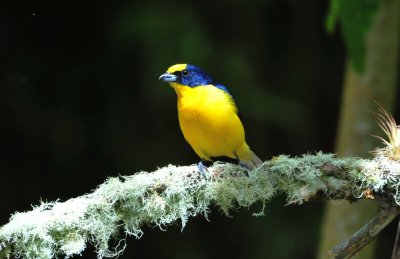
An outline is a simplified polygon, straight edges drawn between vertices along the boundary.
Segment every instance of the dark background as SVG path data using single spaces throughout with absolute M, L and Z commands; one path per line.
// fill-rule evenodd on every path
M 319 0 L 301 1 L 287 0 L 251 1 L 84 1 L 16 0 L 0 4 L 0 116 L 0 195 L 3 199 L 0 211 L 0 224 L 5 224 L 13 212 L 29 210 L 41 200 L 52 201 L 58 199 L 62 201 L 88 192 L 104 181 L 108 176 L 127 175 L 143 170 L 150 171 L 169 164 L 185 165 L 199 162 L 197 157 L 183 138 L 178 125 L 175 93 L 168 85 L 158 80 L 159 75 L 174 63 L 190 63 L 200 66 L 229 88 L 234 95 L 244 119 L 248 143 L 261 158 L 266 159 L 282 153 L 294 155 L 317 151 L 334 152 L 335 135 L 339 112 L 346 53 L 339 29 L 330 36 L 325 29 L 325 19 L 328 12 L 328 2 Z M 179 224 L 170 226 L 166 232 L 147 227 L 141 240 L 128 239 L 128 247 L 121 258 L 263 258 L 314 258 L 317 250 L 323 203 L 314 202 L 298 206 L 285 206 L 285 197 L 280 197 L 267 205 L 264 217 L 256 218 L 251 215 L 261 209 L 261 205 L 232 212 L 233 218 L 225 217 L 215 208 L 210 216 L 210 223 L 201 217 L 191 219 L 182 233 Z M 383 234 L 378 251 L 381 258 L 390 257 L 395 225 Z M 83 253 L 84 258 L 94 257 L 93 247 Z

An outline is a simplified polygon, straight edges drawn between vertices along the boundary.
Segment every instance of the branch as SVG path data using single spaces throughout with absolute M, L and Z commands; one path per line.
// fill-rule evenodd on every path
M 356 158 L 338 158 L 332 154 L 318 154 L 292 158 L 283 155 L 266 162 L 258 168 L 249 172 L 236 165 L 217 163 L 208 169 L 212 179 L 204 179 L 195 166 L 186 166 L 180 167 L 168 166 L 151 173 L 141 172 L 136 175 L 110 178 L 91 193 L 62 202 L 42 203 L 31 211 L 22 213 L 15 213 L 7 224 L 0 228 L 0 258 L 18 257 L 31 258 L 49 258 L 62 255 L 68 257 L 82 252 L 88 243 L 96 247 L 98 257 L 115 256 L 121 253 L 125 247 L 124 238 L 132 235 L 139 239 L 143 235 L 142 226 L 147 225 L 163 228 L 176 221 L 180 221 L 183 229 L 190 217 L 201 215 L 206 217 L 210 212 L 210 206 L 216 206 L 224 213 L 228 215 L 230 210 L 240 207 L 248 207 L 257 202 L 266 203 L 278 194 L 286 194 L 288 204 L 300 204 L 306 201 L 318 199 L 342 199 L 355 200 L 361 198 L 371 199 L 378 197 L 397 206 L 400 200 L 398 189 L 400 184 L 400 164 L 382 156 L 376 156 L 372 161 Z M 111 240 L 116 246 L 109 246 Z
M 394 207 L 385 207 L 381 209 L 374 219 L 373 219 L 365 225 L 350 237 L 344 241 L 333 248 L 328 254 L 333 258 L 342 258 L 344 259 L 353 257 L 356 254 L 374 238 L 385 227 L 397 216 L 400 214 L 400 210 L 398 206 Z

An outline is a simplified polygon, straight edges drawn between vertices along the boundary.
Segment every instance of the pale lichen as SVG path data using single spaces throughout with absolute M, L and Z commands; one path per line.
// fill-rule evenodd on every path
M 154 226 L 164 229 L 173 222 L 179 221 L 183 229 L 190 218 L 199 215 L 207 217 L 213 205 L 229 216 L 233 209 L 250 206 L 256 203 L 265 204 L 278 194 L 286 195 L 288 204 L 300 204 L 310 199 L 355 199 L 354 195 L 362 197 L 365 190 L 369 189 L 378 194 L 384 191 L 392 192 L 395 202 L 399 203 L 400 167 L 395 161 L 381 157 L 376 157 L 370 161 L 357 158 L 339 158 L 332 154 L 318 153 L 314 155 L 304 155 L 300 157 L 279 156 L 272 159 L 252 171 L 247 171 L 241 167 L 231 164 L 217 163 L 209 169 L 210 176 L 207 180 L 198 171 L 196 166 L 167 166 L 150 173 L 144 172 L 129 176 L 111 177 L 91 193 L 63 202 L 42 203 L 29 212 L 15 213 L 7 224 L 0 229 L 0 257 L 50 258 L 62 255 L 66 257 L 79 254 L 90 244 L 96 248 L 98 257 L 113 257 L 122 252 L 125 247 L 125 239 L 129 236 L 140 238 L 143 234 L 143 226 Z

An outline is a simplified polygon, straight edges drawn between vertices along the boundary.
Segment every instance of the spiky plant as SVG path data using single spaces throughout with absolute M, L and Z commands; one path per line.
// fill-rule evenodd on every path
M 389 113 L 381 106 L 377 103 L 379 112 L 374 113 L 377 119 L 378 124 L 385 134 L 386 138 L 374 135 L 373 136 L 381 140 L 385 146 L 377 149 L 372 152 L 376 155 L 382 155 L 391 159 L 396 160 L 400 160 L 400 125 L 397 125 L 396 122 L 391 113 Z

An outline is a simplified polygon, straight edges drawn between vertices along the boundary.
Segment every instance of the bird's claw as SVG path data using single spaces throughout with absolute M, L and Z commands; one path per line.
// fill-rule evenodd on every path
M 202 161 L 200 161 L 197 165 L 199 171 L 204 178 L 204 179 L 208 179 L 209 177 L 207 176 L 210 176 L 210 173 L 207 167 L 207 166 L 204 165 Z

